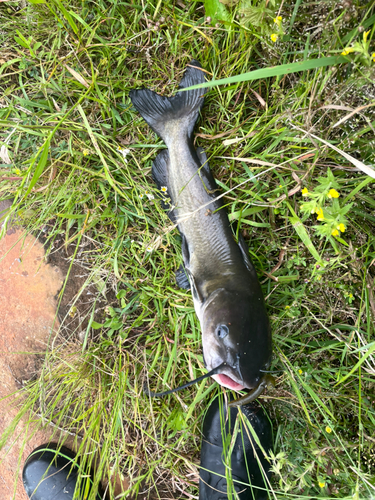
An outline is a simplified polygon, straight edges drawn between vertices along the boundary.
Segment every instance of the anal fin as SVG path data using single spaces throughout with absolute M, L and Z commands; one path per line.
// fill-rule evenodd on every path
M 250 273 L 251 273 L 256 276 L 256 272 L 250 258 L 249 253 L 248 247 L 242 234 L 239 231 L 238 238 L 238 244 L 246 267 Z

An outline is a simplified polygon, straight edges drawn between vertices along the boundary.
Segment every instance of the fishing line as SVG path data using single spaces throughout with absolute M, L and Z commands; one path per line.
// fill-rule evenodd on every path
M 271 166 L 267 169 L 242 182 L 230 189 L 219 195 L 213 199 L 201 205 L 196 209 L 192 212 L 186 213 L 182 217 L 178 218 L 174 227 L 176 227 L 182 222 L 189 219 L 191 217 L 196 213 L 211 204 L 226 196 L 231 192 L 249 182 L 271 171 L 284 165 L 284 164 L 288 164 L 291 160 L 287 160 L 278 165 L 274 165 L 267 162 L 263 162 Z M 233 160 L 239 160 L 244 161 L 247 163 L 253 163 L 246 158 L 228 157 L 217 156 L 214 158 L 219 158 Z M 315 151 L 317 149 L 315 148 L 310 151 L 303 153 L 292 159 L 297 160 L 298 158 Z M 259 164 L 260 160 L 254 160 L 254 163 Z M 266 206 L 273 206 L 271 205 L 263 205 Z M 174 208 L 177 205 L 173 205 Z

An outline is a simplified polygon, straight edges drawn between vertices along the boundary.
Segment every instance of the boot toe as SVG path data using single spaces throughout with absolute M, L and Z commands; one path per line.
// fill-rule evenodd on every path
M 221 500 L 227 498 L 226 466 L 224 462 L 224 442 L 233 437 L 238 412 L 238 408 L 228 408 L 219 396 L 213 400 L 205 415 L 202 432 L 201 462 L 200 477 L 199 500 Z M 240 500 L 265 500 L 269 498 L 267 491 L 267 480 L 270 476 L 270 466 L 256 442 L 240 420 L 239 429 L 232 451 L 230 462 L 233 486 Z M 273 448 L 271 424 L 260 406 L 253 404 L 242 406 L 242 412 L 250 422 L 262 446 L 266 452 Z
M 78 471 L 78 467 L 72 463 L 75 456 L 73 452 L 64 447 L 58 448 L 54 442 L 41 446 L 34 450 L 26 461 L 23 470 L 23 482 L 27 495 L 34 500 L 69 500 L 73 498 L 75 489 L 77 484 Z

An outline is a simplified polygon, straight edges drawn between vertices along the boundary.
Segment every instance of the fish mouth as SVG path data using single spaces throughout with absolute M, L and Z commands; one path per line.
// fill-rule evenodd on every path
M 230 389 L 238 391 L 245 389 L 245 386 L 242 385 L 238 383 L 230 377 L 228 375 L 222 374 L 216 374 L 211 376 L 213 377 L 212 378 L 222 386 L 227 388 Z

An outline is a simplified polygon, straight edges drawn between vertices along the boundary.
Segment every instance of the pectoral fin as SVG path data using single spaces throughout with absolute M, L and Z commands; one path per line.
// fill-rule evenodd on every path
M 175 273 L 176 282 L 179 287 L 179 288 L 183 289 L 188 290 L 191 288 L 190 282 L 186 271 L 184 266 L 181 264 Z
M 245 265 L 248 270 L 252 273 L 256 274 L 254 267 L 250 259 L 249 254 L 248 247 L 241 233 L 239 232 L 238 242 Z
M 188 275 L 191 287 L 192 295 L 195 302 L 196 300 L 199 304 L 203 304 L 204 300 L 200 293 L 194 277 L 190 271 L 186 268 L 186 271 Z
M 175 273 L 176 281 L 177 284 L 180 288 L 188 290 L 191 289 L 194 300 L 199 301 L 199 303 L 203 303 L 203 300 L 196 283 L 194 277 L 190 271 L 189 271 L 182 263 Z

